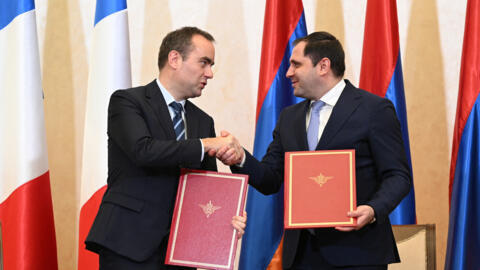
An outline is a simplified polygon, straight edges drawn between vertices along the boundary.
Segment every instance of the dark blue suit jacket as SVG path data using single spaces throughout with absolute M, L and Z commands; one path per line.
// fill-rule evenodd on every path
M 346 86 L 334 108 L 317 146 L 316 150 L 355 149 L 357 194 L 357 205 L 370 205 L 375 211 L 376 222 L 367 225 L 359 231 L 347 232 L 340 232 L 331 228 L 315 229 L 316 242 L 325 259 L 330 263 L 337 266 L 350 265 L 365 265 L 386 264 L 399 261 L 399 256 L 389 220 L 388 215 L 409 191 L 412 182 L 398 120 L 393 106 L 390 101 L 354 87 L 350 82 L 346 81 Z M 306 116 L 310 101 L 306 101 L 287 107 L 282 111 L 273 134 L 273 140 L 261 162 L 257 161 L 250 153 L 246 152 L 246 160 L 243 168 L 232 166 L 232 171 L 251 175 L 248 182 L 263 194 L 271 194 L 279 191 L 284 180 L 284 153 L 290 151 L 301 151 L 308 150 L 306 131 Z M 284 235 L 283 266 L 287 269 L 294 261 L 301 230 L 286 230 Z
M 98 252 L 104 247 L 136 261 L 143 261 L 152 255 L 158 248 L 163 238 L 168 236 L 178 184 L 180 168 L 216 170 L 216 160 L 206 154 L 201 163 L 201 144 L 198 138 L 215 137 L 214 124 L 213 119 L 188 100 L 185 105 L 185 114 L 187 125 L 187 140 L 177 141 L 168 109 L 157 83 L 154 81 L 145 86 L 117 91 L 111 96 L 108 112 L 108 187 L 93 225 L 86 240 L 87 249 Z

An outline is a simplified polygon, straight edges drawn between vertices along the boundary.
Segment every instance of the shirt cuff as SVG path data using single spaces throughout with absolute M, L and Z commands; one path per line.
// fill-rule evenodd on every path
M 246 160 L 246 154 L 244 153 L 242 160 L 240 163 L 235 165 L 236 166 L 240 168 L 243 168 L 244 164 Z
M 204 158 L 204 147 L 203 143 L 201 139 L 198 140 L 200 140 L 201 148 L 201 157 L 200 161 L 202 162 Z

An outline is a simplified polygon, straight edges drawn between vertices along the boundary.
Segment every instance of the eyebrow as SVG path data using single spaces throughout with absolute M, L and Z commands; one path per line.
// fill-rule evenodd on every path
M 201 57 L 203 58 L 199 59 L 205 61 L 212 66 L 215 64 L 213 60 L 208 57 L 204 56 L 206 57 Z
M 292 59 L 290 61 L 291 64 L 298 65 L 301 63 Z

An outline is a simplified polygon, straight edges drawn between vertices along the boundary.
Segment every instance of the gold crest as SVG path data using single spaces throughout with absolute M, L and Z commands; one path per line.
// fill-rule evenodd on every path
M 204 205 L 200 204 L 198 205 L 201 207 L 207 218 L 211 215 L 217 210 L 221 208 L 220 206 L 214 206 L 210 200 L 207 204 Z
M 322 187 L 325 183 L 333 178 L 333 176 L 326 176 L 321 173 L 317 176 L 313 177 L 309 177 L 310 179 L 314 181 Z

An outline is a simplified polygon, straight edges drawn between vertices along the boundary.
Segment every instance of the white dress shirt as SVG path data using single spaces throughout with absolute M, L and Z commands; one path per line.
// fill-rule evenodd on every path
M 321 108 L 319 112 L 319 129 L 317 141 L 321 138 L 324 129 L 331 115 L 333 109 L 338 100 L 346 85 L 345 81 L 342 79 L 331 89 L 323 96 L 319 99 L 325 103 Z M 310 108 L 307 113 L 306 118 L 306 129 L 308 129 L 310 119 L 311 109 L 311 104 L 316 101 L 311 101 Z
M 175 112 L 171 106 L 168 105 L 172 102 L 177 102 L 181 104 L 184 109 L 184 105 L 185 107 L 186 100 L 184 100 L 176 101 L 174 98 L 161 83 L 157 77 L 156 81 L 158 85 L 165 100 L 168 109 L 172 120 L 173 120 L 174 116 L 175 116 Z M 184 123 L 185 133 L 185 139 L 187 139 L 187 122 L 185 116 L 185 111 L 183 108 L 182 112 L 182 118 Z M 204 157 L 204 148 L 201 139 L 199 139 L 201 144 L 202 151 L 201 156 L 201 161 L 203 161 Z

